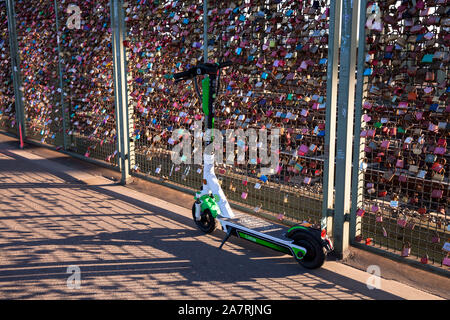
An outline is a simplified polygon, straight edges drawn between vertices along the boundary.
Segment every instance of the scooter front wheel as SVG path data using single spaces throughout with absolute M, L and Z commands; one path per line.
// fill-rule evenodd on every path
M 211 233 L 215 230 L 216 226 L 216 220 L 209 209 L 206 209 L 201 212 L 201 219 L 198 221 L 195 216 L 195 204 L 194 202 L 192 209 L 192 211 L 193 219 L 197 226 L 202 232 L 207 233 Z

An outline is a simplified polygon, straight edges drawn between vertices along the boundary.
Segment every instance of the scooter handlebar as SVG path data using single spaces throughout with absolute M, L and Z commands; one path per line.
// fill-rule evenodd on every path
M 192 68 L 187 71 L 181 72 L 179 73 L 175 73 L 173 76 L 175 80 L 175 82 L 180 82 L 178 81 L 186 80 L 194 76 L 194 72 L 192 71 L 195 71 L 194 68 Z
M 234 64 L 230 61 L 226 61 L 224 62 L 223 62 L 219 64 L 219 68 L 223 68 L 228 67 L 233 65 Z
M 186 71 L 173 74 L 173 78 L 175 79 L 175 83 L 185 80 L 191 79 L 197 75 L 204 74 L 211 74 L 217 72 L 219 69 L 227 67 L 232 66 L 232 62 L 230 61 L 226 61 L 218 64 L 203 64 L 193 67 Z

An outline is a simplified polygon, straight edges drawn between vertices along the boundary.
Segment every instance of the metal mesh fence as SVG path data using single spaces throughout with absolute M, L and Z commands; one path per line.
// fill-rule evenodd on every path
M 116 130 L 112 57 L 112 38 L 110 16 L 109 0 L 91 1 L 76 0 L 69 3 L 62 2 L 58 3 L 58 19 L 61 59 L 61 70 L 63 94 L 63 100 L 66 120 L 67 150 L 89 157 L 108 162 L 112 164 L 117 164 Z
M 17 17 L 17 35 L 21 61 L 22 88 L 27 129 L 27 138 L 73 152 L 83 156 L 117 164 L 116 132 L 112 62 L 112 54 L 109 0 L 60 2 L 54 1 L 23 1 L 19 0 L 15 2 Z
M 202 56 L 200 40 L 203 32 L 202 1 L 184 1 L 176 2 L 172 7 L 172 1 L 162 1 L 156 2 L 140 1 L 135 5 L 127 5 L 126 10 L 126 20 L 128 35 L 128 41 L 124 44 L 127 48 L 129 104 L 134 108 L 133 116 L 134 126 L 133 138 L 135 142 L 136 161 L 132 171 L 168 178 L 173 182 L 197 189 L 201 184 L 201 175 L 197 174 L 195 166 L 191 166 L 188 173 L 188 166 L 172 166 L 168 141 L 174 129 L 184 126 L 188 129 L 195 117 L 195 113 L 199 113 L 200 106 L 194 93 L 192 84 L 178 90 L 174 90 L 170 75 L 176 67 L 181 68 L 190 64 L 195 64 Z
M 217 102 L 214 126 L 220 130 L 226 140 L 226 129 L 256 130 L 267 129 L 269 136 L 275 128 L 280 130 L 280 163 L 271 176 L 257 174 L 262 166 L 259 157 L 251 158 L 244 164 L 218 165 L 217 175 L 228 198 L 255 210 L 265 210 L 293 219 L 319 221 L 322 207 L 321 197 L 325 125 L 325 109 L 329 11 L 327 1 L 222 1 L 211 3 L 208 14 L 209 61 L 232 60 L 236 66 L 222 73 L 222 86 Z M 196 120 L 202 120 L 201 105 L 195 94 L 192 82 L 174 86 L 171 74 L 184 70 L 202 60 L 203 40 L 203 12 L 202 1 L 139 1 L 136 5 L 127 5 L 128 63 L 130 102 L 134 109 L 134 139 L 136 143 L 136 171 L 199 190 L 202 177 L 200 165 L 184 164 L 176 165 L 171 162 L 170 152 L 177 141 L 172 134 L 175 129 L 184 128 L 193 133 Z M 242 146 L 242 141 L 236 138 L 233 144 L 236 149 Z
M 55 24 L 55 12 L 53 2 L 17 0 L 15 3 L 17 38 L 21 62 L 20 67 L 22 79 L 22 88 L 23 98 L 27 137 L 45 144 L 57 146 L 62 146 L 63 142 L 62 109 L 59 101 L 58 90 L 58 61 L 57 42 Z
M 2 84 L 0 88 L 0 129 L 16 134 L 15 108 L 14 101 L 15 101 L 14 92 L 10 54 L 7 12 L 6 3 L 2 0 L 0 3 L 0 83 Z
M 362 218 L 360 222 L 361 235 L 355 240 L 364 241 L 367 245 L 379 247 L 395 252 L 402 256 L 419 259 L 424 263 L 441 265 L 447 254 L 443 249 L 444 244 L 450 242 L 450 217 L 448 212 L 449 196 L 449 155 L 448 151 L 450 103 L 449 96 L 449 78 L 450 10 L 449 1 L 443 0 L 423 1 L 380 1 L 368 3 L 366 30 L 367 38 L 364 76 L 366 88 L 363 106 L 363 118 L 361 134 L 361 148 L 365 152 L 362 166 L 364 180 L 359 182 L 363 199 L 358 205 L 357 215 Z

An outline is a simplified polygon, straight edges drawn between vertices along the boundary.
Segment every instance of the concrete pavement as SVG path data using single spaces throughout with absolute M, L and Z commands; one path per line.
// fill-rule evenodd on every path
M 222 250 L 218 249 L 224 233 L 218 230 L 207 236 L 196 229 L 186 205 L 178 205 L 115 183 L 110 179 L 65 164 L 61 161 L 40 156 L 29 149 L 19 150 L 16 141 L 0 134 L 0 299 L 233 299 L 443 299 L 440 297 L 392 280 L 381 279 L 381 289 L 369 290 L 366 284 L 371 274 L 338 262 L 328 261 L 321 270 L 305 270 L 290 257 L 238 239 L 231 239 Z M 73 275 L 70 270 L 80 270 L 80 287 L 74 289 Z

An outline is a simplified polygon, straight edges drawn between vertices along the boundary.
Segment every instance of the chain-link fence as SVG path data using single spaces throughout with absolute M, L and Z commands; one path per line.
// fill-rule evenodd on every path
M 360 192 L 363 196 L 356 212 L 361 219 L 360 224 L 361 234 L 355 239 L 371 246 L 379 247 L 406 257 L 415 257 L 423 262 L 441 265 L 447 254 L 442 247 L 450 239 L 449 192 L 449 154 L 448 150 L 450 103 L 449 97 L 450 41 L 450 10 L 449 1 L 386 1 L 368 2 L 366 28 L 365 87 L 361 135 L 361 148 L 364 152 L 360 170 L 364 170 L 363 179 L 359 182 Z
M 260 157 L 251 158 L 247 148 L 248 161 L 242 164 L 236 162 L 218 167 L 218 175 L 227 196 L 231 200 L 255 210 L 267 210 L 297 220 L 310 219 L 317 223 L 321 218 L 322 202 L 321 198 L 325 125 L 326 76 L 327 68 L 329 9 L 325 1 L 223 1 L 211 4 L 208 13 L 208 36 L 209 62 L 231 60 L 235 66 L 222 72 L 221 78 L 222 84 L 218 97 L 215 115 L 215 128 L 220 129 L 226 141 L 226 130 L 252 130 L 267 129 L 269 136 L 273 129 L 280 129 L 280 162 L 272 176 L 258 175 L 262 166 Z M 136 143 L 136 164 L 133 170 L 195 189 L 200 189 L 202 176 L 200 165 L 185 164 L 177 165 L 170 160 L 170 152 L 176 142 L 172 134 L 175 129 L 183 128 L 194 134 L 196 120 L 202 120 L 201 102 L 197 98 L 192 82 L 175 85 L 171 74 L 181 71 L 203 60 L 203 1 L 174 1 L 142 2 L 127 7 L 128 49 L 128 62 L 130 102 L 134 107 L 134 139 Z M 237 149 L 244 146 L 245 142 L 236 138 L 231 146 Z M 196 153 L 194 144 L 191 149 Z
M 34 1 L 16 0 L 15 4 L 16 18 L 16 30 L 20 59 L 20 66 L 22 81 L 21 91 L 23 95 L 23 99 L 27 138 L 39 141 L 39 142 L 56 146 L 62 146 L 63 142 L 62 109 L 59 98 L 57 36 L 56 36 L 54 3 L 49 1 Z
M 73 1 L 69 3 L 53 1 L 25 1 L 15 1 L 18 46 L 21 64 L 22 90 L 24 101 L 27 138 L 81 155 L 87 158 L 93 158 L 113 164 L 117 164 L 116 131 L 113 83 L 110 14 L 109 0 L 95 1 Z
M 60 43 L 62 83 L 67 125 L 67 150 L 89 157 L 115 164 L 117 160 L 116 143 L 116 132 L 112 56 L 112 32 L 111 28 L 109 0 L 93 1 L 86 1 L 79 0 L 66 3 L 58 3 L 58 20 Z
M 17 134 L 15 114 L 15 102 L 13 82 L 11 61 L 9 40 L 7 11 L 6 2 L 0 0 L 0 83 L 2 84 L 0 88 L 0 130 L 4 130 L 10 133 Z

